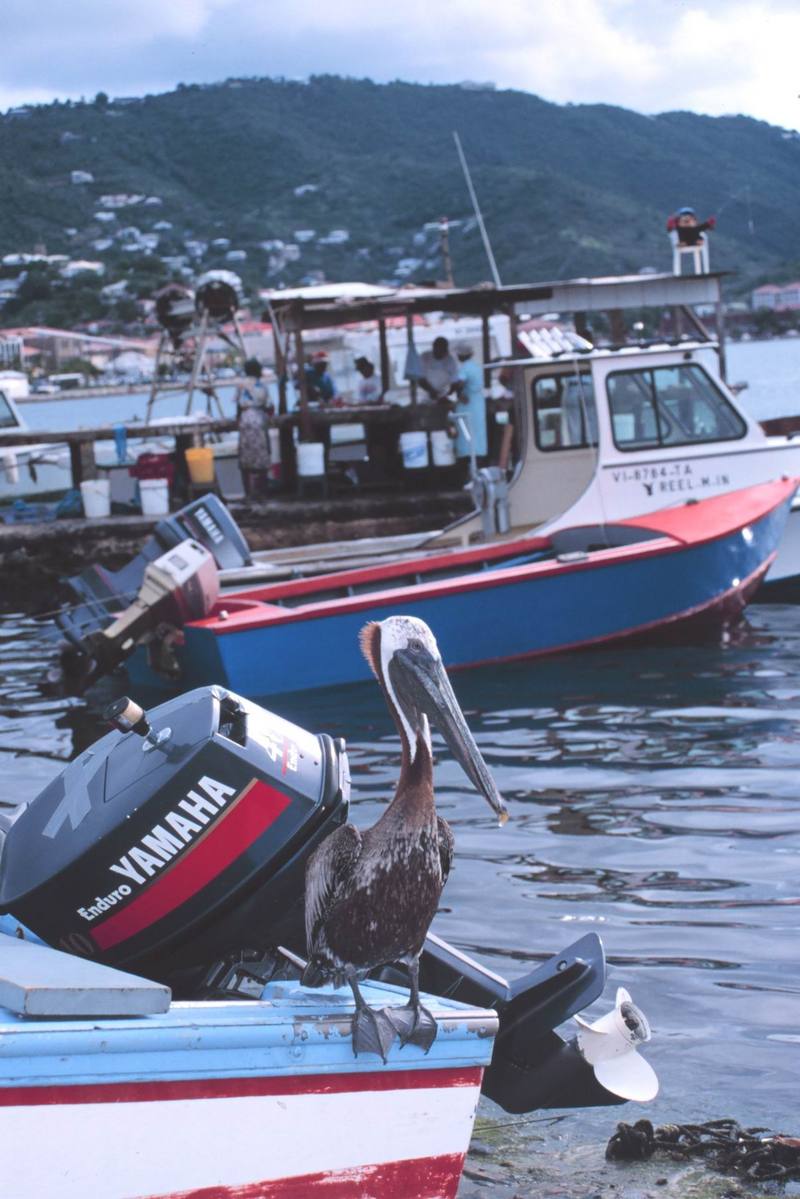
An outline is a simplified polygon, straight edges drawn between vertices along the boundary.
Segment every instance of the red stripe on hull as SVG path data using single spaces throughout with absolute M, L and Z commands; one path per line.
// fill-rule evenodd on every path
M 92 930 L 92 937 L 100 948 L 106 949 L 126 940 L 171 912 L 194 895 L 232 863 L 275 822 L 291 801 L 288 797 L 260 781 L 255 781 L 216 821 L 206 834 L 178 861 L 159 876 L 140 894 L 120 912 L 116 913 Z
M 148 1196 L 144 1199 L 306 1199 L 309 1194 L 319 1194 L 327 1199 L 455 1199 L 464 1162 L 464 1154 L 448 1155 L 358 1167 L 349 1170 L 305 1175 L 281 1180 L 275 1180 L 232 1186 L 216 1186 L 166 1194 Z
M 67 1105 L 130 1102 L 157 1102 L 192 1099 L 219 1099 L 244 1097 L 335 1094 L 433 1088 L 480 1087 L 483 1071 L 481 1067 L 407 1070 L 304 1076 L 160 1081 L 129 1083 L 88 1084 L 0 1088 L 0 1107 L 18 1106 Z

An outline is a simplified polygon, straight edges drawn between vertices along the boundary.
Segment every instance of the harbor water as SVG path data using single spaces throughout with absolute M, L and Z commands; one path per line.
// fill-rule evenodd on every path
M 800 1049 L 800 608 L 756 605 L 730 641 L 681 647 L 613 648 L 461 673 L 453 678 L 457 694 L 511 812 L 508 826 L 499 829 L 438 738 L 436 776 L 438 807 L 455 831 L 456 859 L 435 930 L 503 975 L 514 977 L 591 930 L 603 937 L 611 968 L 606 994 L 588 1013 L 596 1018 L 611 1006 L 616 986 L 626 986 L 652 1022 L 653 1040 L 644 1051 L 661 1078 L 661 1092 L 654 1104 L 509 1118 L 488 1102 L 482 1105 L 461 1195 L 562 1197 L 749 1194 L 692 1167 L 607 1165 L 602 1153 L 618 1119 L 681 1123 L 731 1115 L 744 1123 L 800 1135 L 797 1089 Z M 125 684 L 114 679 L 88 701 L 53 699 L 39 685 L 56 652 L 44 626 L 25 613 L 0 617 L 0 801 L 8 807 L 27 802 L 103 729 L 98 712 Z M 308 728 L 347 738 L 353 781 L 353 820 L 363 826 L 375 820 L 390 797 L 399 771 L 399 740 L 375 684 L 270 700 L 268 706 Z M 731 346 L 729 378 L 750 380 L 742 399 L 765 417 L 797 411 L 798 342 Z
M 654 1038 L 646 1053 L 661 1077 L 662 1093 L 650 1107 L 575 1112 L 556 1124 L 503 1116 L 489 1104 L 481 1114 L 484 1139 L 503 1132 L 503 1158 L 516 1168 L 529 1161 L 567 1171 L 570 1150 L 583 1153 L 589 1173 L 602 1163 L 602 1147 L 618 1120 L 648 1115 L 659 1123 L 732 1115 L 747 1123 L 800 1132 L 796 1097 L 800 1039 L 800 629 L 794 606 L 753 607 L 748 625 L 730 644 L 606 650 L 460 673 L 455 688 L 512 815 L 500 830 L 439 741 L 436 777 L 439 809 L 455 830 L 457 854 L 436 930 L 501 973 L 514 977 L 591 929 L 602 936 L 611 964 L 611 979 L 596 1014 L 610 1006 L 616 985 L 626 986 L 653 1022 Z M 5 805 L 25 803 L 103 728 L 97 711 L 114 693 L 110 685 L 90 703 L 48 699 L 38 685 L 54 651 L 40 625 L 21 615 L 0 624 L 0 760 Z M 309 728 L 347 737 L 351 761 L 355 822 L 369 825 L 389 798 L 399 770 L 399 741 L 375 685 L 270 700 L 273 709 Z M 555 1194 L 571 1194 L 569 1179 L 544 1178 Z

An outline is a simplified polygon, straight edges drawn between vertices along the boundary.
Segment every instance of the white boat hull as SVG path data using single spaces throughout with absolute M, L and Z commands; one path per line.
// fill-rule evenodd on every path
M 478 1101 L 482 1070 L 476 1067 L 457 1070 L 381 1070 L 365 1074 L 321 1074 L 278 1079 L 240 1078 L 183 1082 L 146 1082 L 76 1087 L 18 1088 L 0 1095 L 3 1145 L 4 1199 L 32 1199 L 56 1194 L 61 1199 L 157 1199 L 187 1199 L 191 1196 L 248 1199 L 264 1196 L 300 1198 L 318 1192 L 327 1196 L 379 1196 L 383 1199 L 436 1199 L 456 1193 Z

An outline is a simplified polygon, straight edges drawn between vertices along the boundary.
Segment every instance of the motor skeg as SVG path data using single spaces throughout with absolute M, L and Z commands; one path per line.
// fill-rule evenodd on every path
M 311 733 L 217 686 L 197 689 L 147 712 L 148 736 L 114 730 L 86 750 L 23 811 L 8 831 L 0 864 L 0 909 L 10 912 L 49 944 L 165 982 L 180 994 L 190 994 L 215 958 L 279 941 L 283 933 L 301 927 L 304 863 L 316 845 L 347 817 L 349 775 L 344 742 Z

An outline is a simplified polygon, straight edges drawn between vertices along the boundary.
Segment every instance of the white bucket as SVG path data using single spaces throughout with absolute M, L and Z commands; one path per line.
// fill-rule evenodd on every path
M 324 443 L 300 442 L 297 446 L 297 472 L 302 477 L 319 477 L 325 475 L 325 466 Z
M 141 479 L 139 483 L 141 508 L 144 515 L 161 516 L 169 513 L 169 484 L 167 479 Z
M 427 432 L 407 432 L 400 434 L 399 444 L 403 460 L 403 464 L 406 469 L 419 469 L 427 467 L 429 463 Z
M 444 430 L 436 430 L 431 432 L 431 446 L 433 466 L 448 467 L 454 465 L 456 460 L 454 439 Z
M 81 482 L 80 487 L 84 513 L 87 518 L 101 518 L 110 516 L 110 483 L 108 479 L 94 479 Z

